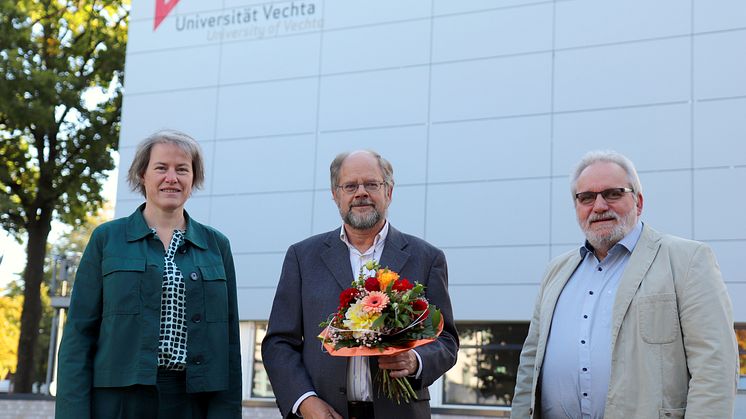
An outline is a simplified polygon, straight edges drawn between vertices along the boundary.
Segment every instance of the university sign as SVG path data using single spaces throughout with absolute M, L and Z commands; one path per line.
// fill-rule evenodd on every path
M 258 39 L 293 33 L 321 30 L 323 26 L 320 8 L 317 4 L 317 0 L 308 1 L 292 1 L 269 3 L 195 13 L 178 13 L 169 20 L 171 29 L 177 32 L 205 32 L 207 41 L 236 40 L 243 39 Z M 155 0 L 155 13 L 153 31 L 157 30 L 166 19 L 180 0 Z

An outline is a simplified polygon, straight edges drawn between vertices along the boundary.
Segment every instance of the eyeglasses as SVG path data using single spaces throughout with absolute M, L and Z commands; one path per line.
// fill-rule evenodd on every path
M 337 188 L 341 188 L 345 193 L 351 194 L 356 192 L 361 185 L 362 185 L 367 192 L 376 192 L 380 190 L 382 186 L 386 184 L 386 182 L 367 182 L 359 184 L 357 183 L 349 183 L 341 185 L 337 185 Z
M 633 192 L 633 188 L 623 187 L 618 188 L 612 188 L 597 192 L 588 191 L 576 193 L 575 197 L 580 204 L 585 205 L 592 205 L 596 200 L 598 195 L 600 194 L 606 202 L 611 203 L 618 201 L 624 196 L 624 193 Z

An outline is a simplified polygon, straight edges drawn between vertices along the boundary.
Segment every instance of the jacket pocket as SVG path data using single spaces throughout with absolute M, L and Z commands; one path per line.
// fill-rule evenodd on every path
M 667 419 L 684 418 L 686 409 L 684 408 L 679 408 L 677 409 L 659 409 L 659 419 Z
M 680 329 L 676 299 L 676 295 L 672 293 L 657 294 L 640 297 L 637 305 L 639 326 L 641 336 L 644 342 L 651 344 L 664 344 L 674 342 L 680 334 Z
M 228 309 L 227 284 L 225 271 L 223 265 L 212 265 L 210 266 L 199 266 L 203 281 L 205 316 L 206 322 L 226 322 L 228 319 Z
M 109 257 L 102 260 L 103 303 L 102 314 L 104 316 L 115 314 L 138 314 L 140 305 L 139 290 L 140 281 L 145 271 L 146 263 L 145 259 L 135 258 L 127 258 Z

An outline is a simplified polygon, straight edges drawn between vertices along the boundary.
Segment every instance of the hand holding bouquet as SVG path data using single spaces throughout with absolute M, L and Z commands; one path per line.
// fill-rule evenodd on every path
M 387 268 L 383 268 L 375 261 L 370 261 L 363 266 L 357 279 L 340 294 L 340 304 L 336 312 L 319 326 L 326 327 L 319 337 L 327 351 L 334 356 L 366 356 L 391 355 L 409 350 L 435 340 L 442 330 L 443 320 L 440 311 L 433 305 L 429 304 L 424 296 L 425 286 L 416 282 L 413 284 Z M 416 394 L 406 378 L 390 378 L 388 371 L 380 370 L 375 378 L 380 381 L 381 389 L 385 395 L 398 403 L 416 398 Z

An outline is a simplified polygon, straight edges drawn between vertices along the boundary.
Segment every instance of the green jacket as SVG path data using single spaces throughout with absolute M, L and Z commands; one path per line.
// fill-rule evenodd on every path
M 156 385 L 162 279 L 164 267 L 164 250 L 161 241 L 155 238 L 142 216 L 143 204 L 132 215 L 103 224 L 94 231 L 78 267 L 59 355 L 56 418 L 85 419 L 91 417 L 91 391 L 93 387 L 120 387 L 138 384 Z M 188 393 L 215 392 L 211 399 L 208 417 L 223 418 L 241 418 L 241 383 L 240 346 L 235 269 L 228 239 L 216 230 L 192 220 L 185 211 L 187 223 L 185 243 L 176 253 L 175 261 L 184 276 L 186 296 L 186 315 L 188 335 L 186 377 Z

